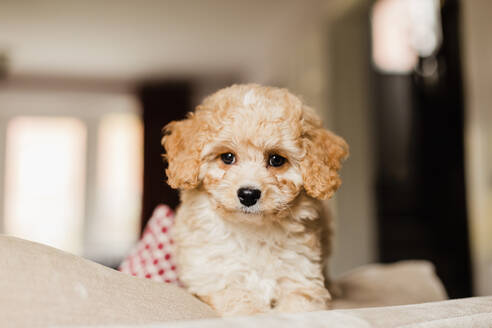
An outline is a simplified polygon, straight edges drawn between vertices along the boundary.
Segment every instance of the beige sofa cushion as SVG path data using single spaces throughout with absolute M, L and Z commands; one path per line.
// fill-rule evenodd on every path
M 156 322 L 175 320 L 209 318 L 217 316 L 210 308 L 176 286 L 135 278 L 84 259 L 43 245 L 11 237 L 0 236 L 0 327 L 41 327 L 53 325 L 114 324 L 124 323 L 129 324 Z
M 440 280 L 435 273 L 434 266 L 430 263 L 426 261 L 404 261 L 391 264 L 372 264 L 363 266 L 348 273 L 336 280 L 336 284 L 342 292 L 340 297 L 335 299 L 333 305 L 334 309 L 340 309 L 412 304 L 419 303 L 446 300 L 447 296 L 446 292 Z
M 229 318 L 158 324 L 138 327 L 143 328 L 225 328 L 231 327 L 238 328 L 275 328 L 279 327 L 286 328 L 299 328 L 303 327 L 316 328 L 320 327 L 335 328 L 488 328 L 492 327 L 492 297 L 482 297 L 400 306 L 344 310 L 322 311 L 318 312 L 291 314 L 274 314 L 244 317 Z
M 209 307 L 175 286 L 132 277 L 76 256 L 39 244 L 0 235 L 0 327 L 32 327 L 86 325 L 129 325 L 154 323 L 170 321 L 212 318 L 217 316 Z M 370 265 L 348 273 L 337 281 L 342 291 L 342 298 L 335 300 L 334 304 L 335 308 L 347 308 L 415 303 L 445 299 L 446 295 L 430 263 L 418 262 L 405 262 L 389 265 Z M 344 317 L 351 321 L 361 321 L 335 312 L 328 312 L 340 319 Z M 306 318 L 317 318 L 317 314 L 310 314 Z

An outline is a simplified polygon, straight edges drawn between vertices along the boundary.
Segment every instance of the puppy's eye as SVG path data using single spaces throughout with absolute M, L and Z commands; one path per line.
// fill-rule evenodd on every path
M 228 153 L 221 154 L 221 159 L 225 164 L 230 165 L 234 163 L 235 161 L 235 155 L 232 153 L 228 152 Z
M 283 157 L 277 154 L 273 154 L 269 156 L 268 163 L 271 166 L 275 167 L 279 167 L 283 165 L 286 161 L 286 158 Z

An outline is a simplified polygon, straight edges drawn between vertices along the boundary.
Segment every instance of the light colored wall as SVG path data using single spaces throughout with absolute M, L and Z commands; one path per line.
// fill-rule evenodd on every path
M 369 2 L 364 0 L 337 1 L 333 0 L 325 9 L 324 18 L 306 30 L 301 42 L 297 43 L 288 64 L 278 72 L 291 90 L 302 95 L 306 102 L 317 110 L 323 117 L 325 126 L 345 138 L 350 146 L 350 158 L 345 162 L 342 172 L 343 183 L 335 198 L 329 201 L 333 209 L 336 222 L 334 252 L 330 268 L 335 276 L 366 263 L 374 262 L 377 256 L 375 215 L 373 195 L 373 164 L 372 151 L 373 147 L 371 126 L 369 92 L 369 43 L 368 20 Z
M 476 295 L 492 295 L 492 289 L 492 36 L 492 21 L 490 17 L 492 10 L 492 0 L 474 0 L 472 1 L 461 1 L 462 11 L 462 48 L 465 85 L 466 117 L 466 157 L 468 206 L 470 223 L 470 235 L 474 275 L 474 291 Z
M 350 156 L 342 169 L 343 184 L 336 197 L 337 207 L 337 229 L 333 267 L 336 274 L 370 262 L 374 262 L 377 258 L 376 237 L 376 227 L 373 180 L 373 160 L 372 156 L 374 147 L 372 137 L 370 109 L 369 42 L 369 1 L 352 1 L 352 5 L 343 9 L 338 16 L 330 20 L 329 29 L 329 42 L 330 62 L 328 75 L 330 79 L 330 100 L 329 105 L 333 112 L 333 125 L 336 131 L 345 138 L 350 146 Z

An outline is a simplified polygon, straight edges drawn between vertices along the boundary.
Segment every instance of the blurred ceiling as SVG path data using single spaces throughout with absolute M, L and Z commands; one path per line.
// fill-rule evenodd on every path
M 230 73 L 247 74 L 252 71 L 267 76 L 276 60 L 294 47 L 305 29 L 319 21 L 331 1 L 315 0 L 250 0 L 246 1 L 212 0 L 193 1 L 113 0 L 106 1 L 36 0 L 27 1 L 11 0 L 1 0 L 0 5 L 0 51 L 6 51 L 9 56 L 11 76 L 53 75 L 130 80 L 156 75 L 211 73 Z

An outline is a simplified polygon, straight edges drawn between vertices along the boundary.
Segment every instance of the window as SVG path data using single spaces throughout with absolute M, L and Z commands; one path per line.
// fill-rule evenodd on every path
M 6 138 L 0 138 L 0 216 L 0 232 L 43 243 L 110 265 L 116 265 L 138 238 L 141 208 L 143 164 L 143 125 L 140 119 L 138 103 L 132 94 L 111 94 L 71 92 L 18 90 L 0 90 L 0 134 Z
M 103 262 L 111 262 L 124 256 L 139 236 L 139 218 L 141 214 L 143 155 L 143 126 L 138 116 L 130 113 L 113 113 L 102 116 L 98 130 L 97 169 L 97 176 L 95 196 L 95 214 L 93 218 L 89 235 L 90 240 L 87 251 L 90 258 Z
M 4 194 L 5 210 L 4 219 L 6 233 L 47 244 L 76 253 L 80 253 L 82 249 L 82 240 L 81 227 L 83 223 L 86 144 L 86 128 L 80 120 L 72 118 L 60 117 L 30 117 L 16 117 L 10 121 L 7 128 L 6 151 L 5 190 Z

